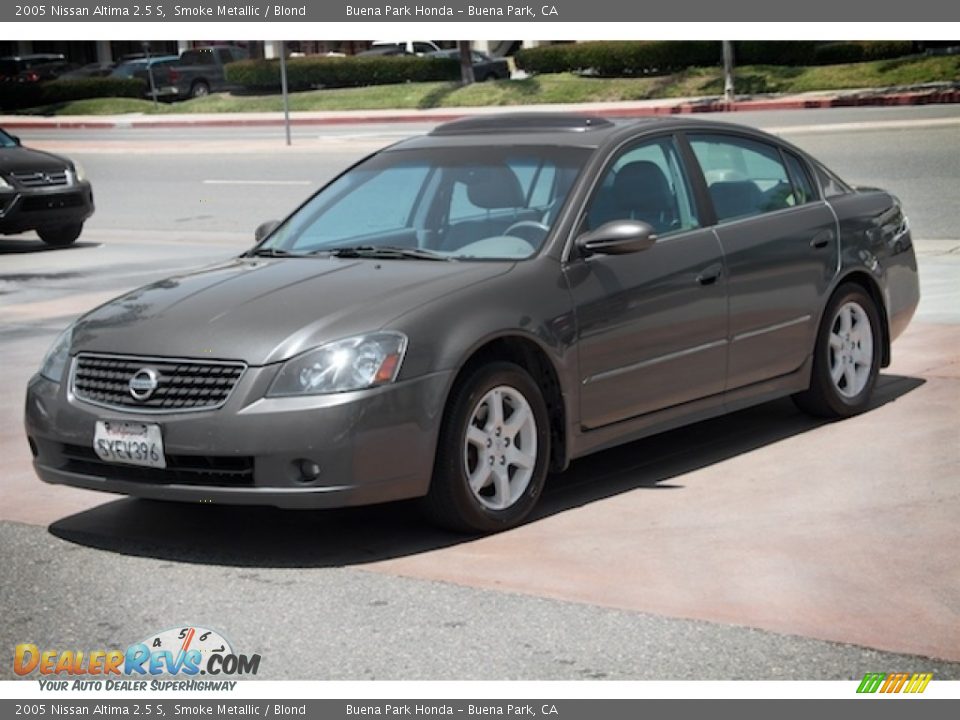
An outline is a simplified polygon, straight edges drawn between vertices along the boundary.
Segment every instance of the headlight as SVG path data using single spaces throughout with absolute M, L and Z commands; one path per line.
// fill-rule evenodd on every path
M 39 372 L 45 378 L 57 383 L 61 382 L 66 367 L 69 361 L 73 330 L 72 324 L 59 335 L 43 359 Z
M 82 182 L 86 180 L 86 174 L 84 168 L 79 162 L 73 161 L 73 170 L 74 178 L 76 183 Z
M 406 335 L 395 332 L 378 332 L 333 342 L 316 348 L 286 362 L 268 391 L 267 396 L 314 395 L 358 390 L 393 382 L 398 375 L 407 343 Z
M 4 191 L 13 190 L 12 186 L 0 175 L 0 191 Z

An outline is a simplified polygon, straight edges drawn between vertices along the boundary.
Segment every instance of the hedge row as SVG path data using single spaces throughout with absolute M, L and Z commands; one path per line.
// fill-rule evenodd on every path
M 860 42 L 837 42 L 820 45 L 814 51 L 815 64 L 821 65 L 862 62 L 889 59 L 905 56 L 915 51 L 914 43 L 910 41 L 864 41 Z
M 698 66 L 714 66 L 722 63 L 722 43 L 715 41 L 648 41 L 644 42 L 600 41 L 526 48 L 519 51 L 515 57 L 517 66 L 530 73 L 550 73 L 588 71 L 610 77 L 638 75 L 661 74 Z M 743 41 L 734 43 L 735 62 L 739 65 L 761 64 L 786 66 L 819 65 L 883 59 L 907 55 L 914 49 L 910 41 L 851 42 L 822 43 L 810 41 Z
M 120 97 L 143 98 L 147 92 L 146 83 L 141 79 L 134 78 L 128 79 L 101 77 L 103 78 L 90 78 L 59 80 L 41 83 L 0 83 L 0 108 L 7 110 L 42 106 L 78 100 L 105 97 Z
M 416 82 L 458 80 L 460 76 L 459 62 L 455 59 L 403 56 L 334 58 L 322 57 L 291 58 L 287 63 L 288 85 L 292 91 L 320 87 L 347 87 Z M 250 91 L 277 90 L 281 85 L 279 60 L 247 60 L 229 64 L 225 69 L 227 82 Z

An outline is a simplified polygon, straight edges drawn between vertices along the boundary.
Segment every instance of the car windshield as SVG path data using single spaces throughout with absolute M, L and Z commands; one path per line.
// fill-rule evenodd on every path
M 0 148 L 9 148 L 16 147 L 17 145 L 16 141 L 10 136 L 4 132 L 5 131 L 0 130 Z
M 263 254 L 302 255 L 332 253 L 376 253 L 378 257 L 396 258 L 478 260 L 514 260 L 532 257 L 543 245 L 590 150 L 572 147 L 507 146 L 468 148 L 460 147 L 387 151 L 370 158 L 325 187 L 278 227 L 256 251 Z

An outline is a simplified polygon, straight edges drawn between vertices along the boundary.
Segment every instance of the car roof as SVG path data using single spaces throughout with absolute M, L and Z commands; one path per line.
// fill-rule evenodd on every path
M 585 114 L 548 112 L 518 112 L 479 115 L 456 120 L 436 126 L 430 133 L 405 140 L 390 146 L 389 150 L 404 150 L 435 147 L 465 147 L 496 144 L 510 145 L 566 146 L 598 149 L 609 144 L 615 144 L 649 132 L 665 132 L 682 130 L 707 132 L 724 131 L 777 143 L 796 149 L 790 143 L 754 128 L 723 121 L 694 118 L 689 115 L 663 116 L 624 119 Z

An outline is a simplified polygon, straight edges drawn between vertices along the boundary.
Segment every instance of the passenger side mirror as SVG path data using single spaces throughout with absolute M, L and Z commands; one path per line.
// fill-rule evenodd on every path
M 632 220 L 616 220 L 605 223 L 595 230 L 580 235 L 576 241 L 576 245 L 585 256 L 596 254 L 608 254 L 613 255 L 633 253 L 645 250 L 653 246 L 657 239 L 654 228 L 645 222 Z
M 256 228 L 255 233 L 255 241 L 258 243 L 269 235 L 279 226 L 280 222 L 276 220 L 272 220 L 263 223 Z

